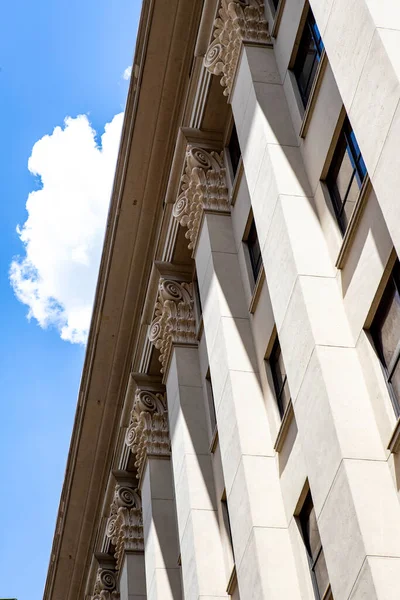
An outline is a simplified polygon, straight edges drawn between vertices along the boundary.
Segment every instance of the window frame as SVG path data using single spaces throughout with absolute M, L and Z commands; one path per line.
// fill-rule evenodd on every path
M 398 420 L 400 417 L 400 397 L 398 398 L 391 383 L 391 379 L 400 361 L 400 338 L 397 344 L 394 353 L 389 365 L 387 365 L 382 350 L 382 346 L 379 342 L 379 332 L 381 331 L 390 303 L 392 297 L 393 289 L 400 295 L 400 260 L 396 258 L 374 316 L 370 327 L 369 332 L 373 345 L 381 366 L 395 415 Z
M 348 116 L 346 115 L 340 130 L 325 181 L 331 200 L 337 222 L 343 238 L 351 219 L 351 214 L 346 225 L 343 217 L 348 197 L 355 178 L 357 179 L 359 190 L 358 198 L 359 198 L 368 174 L 364 160 Z M 351 176 L 343 200 L 338 189 L 337 180 L 346 152 L 348 153 L 349 159 L 353 168 L 353 172 Z
M 212 439 L 214 439 L 216 432 L 218 428 L 217 419 L 213 389 L 212 381 L 211 376 L 210 369 L 208 368 L 205 378 L 207 399 L 208 403 L 208 409 L 210 425 Z
M 261 248 L 259 241 L 257 230 L 255 222 L 254 217 L 252 216 L 250 224 L 248 228 L 248 232 L 246 236 L 245 243 L 247 247 L 250 261 L 251 270 L 255 284 L 257 281 L 263 266 L 263 261 L 262 257 Z M 258 247 L 258 257 L 254 250 L 255 245 Z
M 293 62 L 292 71 L 296 82 L 303 108 L 305 110 L 309 103 L 312 96 L 313 85 L 318 73 L 318 66 L 324 54 L 324 46 L 321 34 L 310 6 L 308 4 L 307 12 L 304 20 L 304 24 L 299 38 L 297 50 Z M 306 35 L 311 37 L 314 43 L 316 51 L 312 67 L 309 74 L 306 85 L 303 88 L 299 81 L 300 76 L 303 72 L 306 59 L 302 60 L 302 68 L 298 69 L 300 59 L 304 53 L 305 47 L 304 41 Z M 317 37 L 315 29 L 318 31 Z M 311 81 L 312 72 L 314 74 Z M 307 51 L 304 55 L 307 56 Z
M 308 523 L 312 510 L 315 509 L 310 489 L 309 488 L 297 518 L 306 551 L 314 593 L 316 600 L 333 600 L 329 578 L 327 586 L 322 592 L 319 589 L 316 575 L 315 574 L 315 568 L 323 552 L 323 548 L 317 520 L 316 518 L 319 541 L 319 546 L 314 558 L 313 559 L 310 542 L 306 527 Z M 324 554 L 325 566 L 326 564 L 326 559 Z
M 282 355 L 282 352 L 278 336 L 277 335 L 273 344 L 271 352 L 268 360 L 272 376 L 274 387 L 275 396 L 281 420 L 283 420 L 287 410 L 290 405 L 291 401 L 291 397 L 289 385 L 288 384 L 288 389 L 290 397 L 286 407 L 283 406 L 282 402 L 282 398 L 285 387 L 288 382 L 286 370 L 285 366 L 285 375 L 283 379 L 282 383 L 279 390 L 279 384 L 276 371 L 276 366 L 278 362 L 279 355 Z

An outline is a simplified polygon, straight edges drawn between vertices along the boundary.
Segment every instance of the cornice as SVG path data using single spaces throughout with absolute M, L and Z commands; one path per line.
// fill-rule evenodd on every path
M 168 4 L 144 0 L 134 60 L 135 66 L 128 97 L 93 312 L 77 407 L 44 595 L 44 600 L 74 600 L 83 596 L 86 576 L 91 562 L 97 531 L 95 524 L 101 520 L 102 491 L 107 484 L 131 362 L 133 345 L 139 326 L 146 282 L 152 263 L 151 249 L 159 226 L 162 205 L 183 98 L 182 86 L 186 85 L 190 63 L 190 31 L 199 16 L 201 1 L 171 0 Z M 155 20 L 172 34 L 160 37 L 154 29 Z M 148 110 L 150 94 L 154 110 Z

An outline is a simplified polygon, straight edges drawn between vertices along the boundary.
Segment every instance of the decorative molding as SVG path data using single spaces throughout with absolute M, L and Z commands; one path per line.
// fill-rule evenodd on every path
M 115 571 L 109 569 L 99 568 L 97 574 L 92 600 L 119 600 L 120 596 L 117 590 L 117 579 Z
M 155 306 L 154 317 L 150 327 L 149 336 L 150 341 L 160 350 L 161 373 L 166 373 L 168 367 L 172 346 L 174 344 L 188 344 L 192 345 L 197 343 L 196 334 L 196 323 L 193 294 L 193 283 L 179 283 L 175 281 L 166 279 L 160 279 L 159 284 L 157 301 Z
M 186 152 L 185 169 L 181 181 L 181 190 L 173 208 L 173 215 L 181 225 L 188 228 L 185 235 L 189 242 L 189 249 L 195 249 L 200 227 L 203 211 L 208 210 L 219 212 L 230 213 L 230 207 L 226 176 L 222 152 L 209 151 L 199 147 L 189 145 Z
M 107 537 L 110 538 L 115 550 L 115 558 L 117 571 L 121 568 L 125 552 L 134 551 L 144 551 L 143 526 L 141 500 L 139 494 L 130 487 L 117 484 L 115 490 L 113 501 L 110 508 L 110 515 L 107 522 L 106 533 Z
M 213 40 L 208 49 L 204 61 L 205 66 L 213 75 L 222 75 L 220 83 L 225 87 L 223 94 L 229 96 L 231 91 L 239 59 L 241 47 L 243 42 L 263 44 L 271 44 L 272 40 L 268 31 L 268 24 L 265 18 L 264 0 L 221 0 L 217 18 L 214 23 Z
M 170 446 L 168 421 L 166 397 L 164 393 L 157 393 L 149 391 L 137 390 L 133 406 L 131 413 L 130 422 L 126 435 L 125 442 L 135 456 L 135 465 L 138 471 L 138 478 L 141 477 L 145 462 L 148 455 L 163 456 L 170 456 Z

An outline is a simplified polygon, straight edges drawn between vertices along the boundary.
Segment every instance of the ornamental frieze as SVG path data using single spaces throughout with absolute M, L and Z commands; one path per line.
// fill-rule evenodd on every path
M 107 522 L 106 535 L 110 538 L 115 550 L 116 567 L 118 571 L 121 568 L 125 552 L 134 551 L 144 551 L 143 526 L 141 500 L 139 495 L 136 491 L 129 487 L 117 484 L 114 495 L 113 501 L 110 508 L 110 515 Z
M 160 352 L 161 372 L 165 373 L 168 366 L 173 344 L 196 344 L 196 322 L 194 309 L 193 290 L 193 284 L 189 283 L 180 283 L 171 280 L 161 279 L 159 285 L 157 300 L 155 307 L 154 318 L 151 324 L 149 335 L 149 339 Z
M 182 226 L 187 227 L 186 237 L 189 241 L 188 248 L 194 250 L 199 232 L 203 211 L 208 210 L 219 212 L 230 212 L 230 208 L 226 180 L 226 171 L 223 161 L 223 153 L 209 151 L 193 146 L 188 146 L 186 154 L 184 173 L 181 180 L 180 193 L 173 207 L 173 214 Z
M 148 455 L 157 456 L 170 456 L 170 444 L 168 422 L 167 406 L 165 394 L 159 393 L 154 393 L 149 391 L 137 390 L 133 406 L 131 413 L 129 426 L 125 438 L 125 442 L 135 456 L 135 463 L 138 473 L 138 477 L 141 476 L 146 459 Z
M 217 18 L 214 23 L 213 40 L 209 47 L 204 60 L 205 67 L 214 75 L 222 75 L 221 84 L 224 88 L 224 95 L 229 96 L 235 76 L 242 43 L 245 42 L 262 44 L 271 43 L 271 39 L 268 30 L 268 25 L 265 18 L 264 5 L 264 0 L 221 0 Z
M 117 579 L 115 571 L 109 569 L 99 568 L 97 574 L 92 600 L 119 600 L 120 596 L 117 590 Z

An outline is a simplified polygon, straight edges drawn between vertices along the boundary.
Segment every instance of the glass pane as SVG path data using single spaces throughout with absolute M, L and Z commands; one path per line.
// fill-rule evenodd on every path
M 352 164 L 351 157 L 347 149 L 343 156 L 336 179 L 336 184 L 342 203 L 346 195 L 354 170 L 354 165 Z
M 359 197 L 360 192 L 358 183 L 356 177 L 354 177 L 347 195 L 344 206 L 343 211 L 341 216 L 343 228 L 345 230 L 347 226 L 356 203 Z
M 286 378 L 286 373 L 283 361 L 281 350 L 278 342 L 271 357 L 271 369 L 272 369 L 275 388 L 275 391 L 277 398 L 280 398 L 285 378 Z
M 285 381 L 282 392 L 281 393 L 279 401 L 279 407 L 282 418 L 290 401 L 290 392 L 288 382 L 286 378 Z
M 323 551 L 322 550 L 314 567 L 314 572 L 317 585 L 321 598 L 322 598 L 329 584 L 329 578 Z
M 281 382 L 282 382 L 286 375 L 285 364 L 284 366 L 283 357 L 281 352 L 279 349 L 279 355 L 277 358 L 277 368 L 279 371 Z
M 320 55 L 321 54 L 324 47 L 318 27 L 313 16 L 312 15 L 312 20 L 310 17 L 310 24 L 315 43 L 316 43 L 319 54 Z
M 261 252 L 254 220 L 253 221 L 249 233 L 247 242 L 249 250 L 250 257 L 254 278 L 256 281 L 262 263 Z
M 311 92 L 311 91 L 315 77 L 318 66 L 318 56 L 316 52 L 314 55 L 314 61 L 312 66 L 311 67 L 308 79 L 307 86 L 306 84 L 304 95 L 307 100 L 307 102 Z
M 234 125 L 233 127 L 228 147 L 232 166 L 233 176 L 235 177 L 239 163 L 241 155 L 241 151 L 236 128 Z
M 392 359 L 398 343 L 400 340 L 400 298 L 399 294 L 392 284 L 392 293 L 388 300 L 388 305 L 383 318 L 383 322 L 381 327 L 380 338 L 382 344 L 381 349 L 386 366 L 389 366 Z
M 316 50 L 314 42 L 310 36 L 308 36 L 308 46 L 304 50 L 303 58 L 301 67 L 298 72 L 298 83 L 300 90 L 303 94 L 305 96 L 310 85 L 310 80 L 312 84 L 313 77 L 311 77 L 314 66 L 316 63 Z
M 391 377 L 390 381 L 392 385 L 393 390 L 397 400 L 400 400 L 400 363 L 397 363 L 396 367 Z
M 307 533 L 309 544 L 312 559 L 314 560 L 321 547 L 321 542 L 317 522 L 315 511 L 314 507 L 312 507 L 308 520 L 307 527 Z

